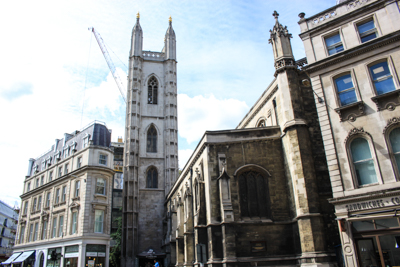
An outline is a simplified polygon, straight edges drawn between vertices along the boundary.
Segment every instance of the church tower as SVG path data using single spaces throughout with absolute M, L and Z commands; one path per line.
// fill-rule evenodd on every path
M 122 231 L 122 256 L 121 263 L 123 267 L 135 267 L 142 266 L 150 259 L 156 259 L 161 262 L 165 256 L 162 246 L 164 206 L 165 197 L 178 176 L 177 98 L 176 49 L 176 40 L 171 17 L 169 19 L 169 26 L 165 35 L 164 46 L 161 52 L 143 51 L 143 33 L 140 23 L 140 17 L 138 12 L 136 23 L 132 32 L 131 50 L 129 57 L 129 73 L 128 78 L 124 162 L 124 175 Z

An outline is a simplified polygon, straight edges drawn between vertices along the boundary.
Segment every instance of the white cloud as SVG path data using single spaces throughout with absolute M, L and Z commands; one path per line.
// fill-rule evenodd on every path
M 222 99 L 222 100 L 215 98 L 212 94 L 206 97 L 200 95 L 192 98 L 185 94 L 178 94 L 178 124 L 179 134 L 181 137 L 186 139 L 189 144 L 199 140 L 206 130 L 210 130 L 231 129 L 236 127 L 239 122 L 249 109 L 245 102 L 235 99 Z

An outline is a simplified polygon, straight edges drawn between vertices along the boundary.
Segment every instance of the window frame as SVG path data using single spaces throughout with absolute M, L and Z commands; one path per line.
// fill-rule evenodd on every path
M 48 182 L 51 182 L 53 179 L 53 171 L 50 171 L 49 173 Z
M 75 181 L 75 188 L 74 197 L 79 197 L 80 191 L 80 180 L 76 180 L 78 181 Z
M 28 200 L 24 202 L 24 206 L 23 215 L 27 215 L 28 211 L 29 200 Z
M 360 44 L 361 44 L 365 43 L 380 37 L 382 35 L 378 21 L 374 13 L 372 16 L 369 16 L 356 21 L 355 20 L 353 24 Z M 363 37 L 359 30 L 359 26 L 369 22 L 369 21 L 373 21 L 374 22 L 376 37 L 370 40 L 363 42 L 362 41 L 362 37 Z M 367 34 L 366 34 L 367 36 L 369 35 Z
M 51 238 L 56 238 L 57 236 L 57 217 L 53 217 L 52 226 L 52 234 Z
M 46 207 L 49 208 L 51 203 L 51 192 L 47 192 L 46 199 Z
M 83 158 L 81 157 L 83 156 L 77 158 L 77 169 L 81 168 L 82 166 Z
M 390 56 L 369 62 L 365 65 L 367 73 L 368 73 L 369 81 L 372 91 L 373 95 L 376 96 L 381 96 L 386 94 L 400 89 L 400 84 L 395 67 L 394 66 L 393 61 L 391 56 Z M 373 78 L 371 71 L 371 67 L 383 62 L 386 62 L 394 85 L 394 90 L 382 94 L 378 94 L 375 85 L 375 81 Z M 387 79 L 383 79 L 380 81 L 386 80 L 389 78 L 385 78 Z
M 20 232 L 19 241 L 20 245 L 22 243 L 24 243 L 25 233 L 26 226 L 24 225 L 23 224 L 20 228 Z
M 383 184 L 382 179 L 379 163 L 377 159 L 375 147 L 374 146 L 372 137 L 369 134 L 365 133 L 361 133 L 359 134 L 355 134 L 350 137 L 346 142 L 346 150 L 348 158 L 349 169 L 351 170 L 351 174 L 353 185 L 353 189 L 366 188 L 364 187 L 374 186 L 378 185 Z M 370 151 L 375 170 L 377 181 L 378 182 L 368 184 L 360 185 L 358 182 L 358 180 L 354 164 L 354 162 L 351 150 L 351 143 L 358 138 L 362 138 L 366 140 Z
M 107 154 L 101 153 L 99 155 L 99 165 L 107 166 L 108 156 Z
M 58 178 L 62 177 L 63 174 L 62 173 L 63 166 L 60 166 L 58 169 Z
M 55 200 L 55 204 L 59 204 L 60 202 L 60 188 L 58 188 L 56 189 Z
M 104 219 L 105 211 L 103 210 L 97 209 L 95 210 L 94 219 L 94 233 L 104 233 L 105 226 L 104 224 L 105 220 Z M 102 214 L 102 218 L 101 216 L 102 220 L 101 221 L 97 221 L 96 219 L 97 215 L 96 217 L 97 212 L 101 212 Z M 96 227 L 97 223 L 98 223 L 101 222 L 101 231 L 96 231 Z
M 35 222 L 34 225 L 34 232 L 33 241 L 34 241 L 38 240 L 39 228 L 39 222 Z
M 67 199 L 66 194 L 66 186 L 64 186 L 62 187 L 61 198 L 61 203 L 66 202 L 66 197 Z
M 69 163 L 66 163 L 64 166 L 64 175 L 68 174 L 69 172 Z
M 158 189 L 158 170 L 155 166 L 151 166 L 147 169 L 146 174 L 146 189 Z M 155 171 L 156 173 L 156 177 L 153 176 L 149 177 L 149 172 L 150 173 L 152 171 Z M 149 178 L 150 178 L 151 182 L 149 183 Z M 155 186 L 154 184 L 155 182 Z
M 77 228 L 78 224 L 78 211 L 73 211 L 71 217 L 71 234 L 77 234 L 78 226 Z
M 35 223 L 31 223 L 29 226 L 29 233 L 28 242 L 32 242 L 33 238 L 33 232 L 34 228 L 33 230 L 34 224 Z
M 97 179 L 96 177 L 95 193 L 97 195 L 106 195 L 107 179 L 102 177 L 98 177 Z M 98 193 L 98 188 L 102 187 L 100 186 L 98 186 L 98 180 L 100 179 L 104 180 L 103 193 Z
M 400 129 L 400 123 L 398 122 L 397 122 L 387 128 L 384 132 L 384 136 L 389 156 L 396 181 L 399 181 L 400 179 L 400 170 L 398 167 L 397 162 L 395 157 L 395 153 L 394 153 L 392 144 L 390 139 L 390 135 L 392 132 L 393 131 L 397 129 Z M 396 152 L 396 154 L 400 154 L 400 150 L 399 152 Z
M 42 226 L 41 239 L 43 240 L 47 239 L 48 221 L 46 220 L 44 220 L 42 225 L 44 226 Z
M 157 105 L 158 103 L 158 94 L 159 84 L 160 84 L 157 78 L 153 75 L 151 76 L 150 76 L 147 82 L 147 104 L 152 105 Z M 152 86 L 150 84 L 153 80 L 154 79 L 156 83 L 156 84 Z
M 58 218 L 58 229 L 57 233 L 58 231 L 57 237 L 63 237 L 63 233 L 64 221 L 64 215 L 60 215 Z
M 41 210 L 42 200 L 42 196 L 41 194 L 38 198 L 37 206 L 37 210 L 40 211 Z
M 349 69 L 351 70 L 342 71 L 331 76 L 331 82 L 332 86 L 335 96 L 337 107 L 346 107 L 356 103 L 362 101 L 362 98 L 360 93 L 358 84 L 355 73 L 353 69 Z M 337 79 L 346 75 L 350 75 L 353 85 L 352 89 L 354 90 L 356 97 L 356 101 L 346 105 L 342 105 L 340 98 L 340 93 L 338 92 L 338 88 L 336 82 Z M 351 88 L 349 89 L 344 90 L 348 92 Z M 343 93 L 343 92 L 344 91 L 340 92 Z
M 158 133 L 157 129 L 154 124 L 150 124 L 150 125 L 146 132 L 146 153 L 157 153 L 158 149 Z
M 345 42 L 344 41 L 344 37 L 342 33 L 341 28 L 339 28 L 335 30 L 321 36 L 322 37 L 322 41 L 325 49 L 325 52 L 327 57 L 336 55 L 337 54 L 346 50 Z M 335 46 L 333 45 L 328 46 L 327 42 L 326 41 L 327 39 L 337 35 L 339 35 L 340 39 L 340 44 L 338 43 L 335 44 Z M 341 45 L 343 46 L 343 50 L 332 54 L 329 53 L 329 50 L 340 45 Z
M 37 199 L 36 196 L 33 200 L 32 207 L 32 212 L 35 212 L 37 209 Z

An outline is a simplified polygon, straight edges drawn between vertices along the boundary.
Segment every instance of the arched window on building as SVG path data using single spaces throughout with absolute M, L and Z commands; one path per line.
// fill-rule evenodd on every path
M 389 139 L 391 148 L 391 151 L 393 155 L 393 161 L 394 159 L 393 166 L 394 164 L 397 168 L 397 171 L 400 172 L 400 128 L 396 128 L 392 130 L 389 135 Z
M 257 171 L 252 170 L 248 171 L 245 171 L 239 174 L 238 178 L 239 188 L 241 215 L 243 217 L 255 217 L 268 218 L 270 214 L 269 196 L 269 192 L 265 175 Z
M 149 152 L 157 152 L 157 131 L 154 126 L 155 125 L 151 125 L 147 132 L 147 146 L 146 151 Z
M 365 138 L 359 137 L 351 141 L 350 148 L 352 158 L 353 168 L 355 174 L 357 179 L 358 185 L 361 186 L 369 184 L 377 183 L 378 181 L 377 173 L 376 173 L 374 160 L 370 149 L 369 142 Z
M 266 127 L 266 121 L 263 119 L 262 119 L 257 123 L 257 127 Z
M 146 188 L 158 188 L 158 173 L 156 168 L 154 167 L 150 167 L 147 171 Z
M 148 104 L 157 104 L 158 87 L 158 83 L 156 78 L 154 76 L 150 78 L 148 82 Z

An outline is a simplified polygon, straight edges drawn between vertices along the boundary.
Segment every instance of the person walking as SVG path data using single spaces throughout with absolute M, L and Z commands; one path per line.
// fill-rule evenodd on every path
M 159 267 L 159 263 L 155 260 L 154 259 L 154 264 L 155 262 L 154 267 Z

